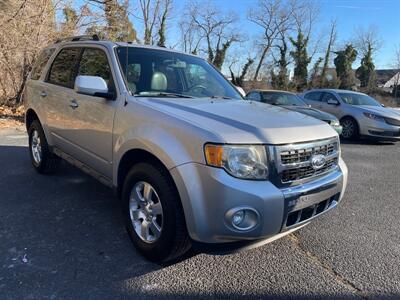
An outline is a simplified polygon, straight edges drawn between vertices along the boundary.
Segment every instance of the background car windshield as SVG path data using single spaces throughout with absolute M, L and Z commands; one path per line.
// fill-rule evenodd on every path
M 274 105 L 298 106 L 307 106 L 306 103 L 301 100 L 298 96 L 288 93 L 281 93 L 265 92 L 263 93 L 262 94 L 263 102 Z
M 170 93 L 194 97 L 228 97 L 234 99 L 243 99 L 237 90 L 213 67 L 207 62 L 200 58 L 184 54 L 161 50 L 130 47 L 117 47 L 117 54 L 122 70 L 126 80 L 128 89 L 135 95 L 146 95 Z
M 346 93 L 339 93 L 340 96 L 343 101 L 348 104 L 353 105 L 358 105 L 377 106 L 381 106 L 381 104 L 370 96 L 364 94 Z

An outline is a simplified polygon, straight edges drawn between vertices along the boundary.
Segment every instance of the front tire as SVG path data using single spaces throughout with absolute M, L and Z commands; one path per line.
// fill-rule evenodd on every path
M 342 133 L 341 135 L 344 139 L 351 140 L 357 139 L 359 136 L 359 128 L 357 122 L 352 118 L 350 118 L 346 117 L 348 118 L 343 118 L 340 123 L 341 123 L 343 130 L 342 128 Z
M 42 126 L 38 120 L 34 120 L 30 126 L 28 131 L 29 141 L 29 149 L 31 161 L 34 168 L 38 173 L 43 174 L 47 174 L 54 173 L 58 166 L 60 159 L 54 154 L 50 151 Z
M 187 232 L 183 211 L 178 193 L 174 184 L 167 171 L 162 166 L 148 163 L 140 163 L 133 166 L 125 179 L 122 195 L 124 220 L 126 228 L 133 243 L 140 253 L 148 259 L 154 262 L 164 262 L 175 259 L 181 256 L 191 248 L 191 241 Z

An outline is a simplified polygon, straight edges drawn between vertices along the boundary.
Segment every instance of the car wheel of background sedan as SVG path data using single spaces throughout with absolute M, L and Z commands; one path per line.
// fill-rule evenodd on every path
M 341 136 L 345 139 L 354 139 L 358 138 L 359 134 L 359 128 L 357 122 L 352 118 L 344 118 L 340 122 L 343 128 Z
M 166 170 L 161 166 L 156 164 L 142 163 L 134 165 L 126 177 L 123 188 L 122 196 L 123 204 L 123 211 L 126 227 L 129 235 L 133 243 L 142 255 L 151 261 L 160 262 L 172 260 L 184 254 L 191 246 L 191 241 L 187 232 L 183 211 L 180 201 L 179 195 L 173 182 Z
M 40 123 L 35 119 L 30 126 L 28 131 L 29 139 L 29 150 L 32 164 L 36 171 L 42 174 L 47 174 L 55 172 L 59 163 L 60 159 L 54 154 L 50 151 L 44 132 Z

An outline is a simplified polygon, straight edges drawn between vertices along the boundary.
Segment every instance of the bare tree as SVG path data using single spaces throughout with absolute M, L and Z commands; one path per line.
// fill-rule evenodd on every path
M 325 85 L 327 72 L 329 64 L 331 52 L 337 37 L 337 31 L 336 33 L 337 24 L 336 20 L 331 21 L 331 26 L 330 33 L 328 43 L 325 53 L 322 70 L 321 72 L 319 86 L 322 87 Z
M 281 33 L 286 31 L 291 25 L 294 9 L 293 1 L 291 5 L 287 5 L 281 0 L 259 0 L 257 7 L 250 9 L 248 13 L 248 19 L 252 22 L 258 25 L 262 29 L 263 33 L 259 46 L 261 49 L 261 53 L 254 75 L 254 80 L 257 80 L 262 66 L 268 53 L 272 48 L 275 42 Z
M 154 44 L 154 30 L 157 26 L 157 25 L 161 2 L 160 0 L 139 0 L 141 10 L 142 14 L 142 18 L 144 27 L 144 44 L 151 45 L 149 44 Z
M 374 54 L 380 49 L 382 45 L 382 41 L 379 34 L 377 27 L 371 26 L 367 28 L 359 27 L 355 29 L 354 35 L 355 37 L 353 43 L 358 52 L 363 56 L 367 55 L 369 51 L 370 48 Z
M 225 60 L 226 52 L 233 43 L 239 41 L 239 35 L 233 27 L 238 17 L 232 13 L 223 13 L 220 11 L 213 5 L 209 2 L 206 3 L 192 2 L 188 8 L 191 21 L 190 22 L 198 32 L 202 41 L 204 40 L 206 44 L 206 51 L 209 61 L 213 63 L 216 67 L 220 69 Z
M 399 104 L 400 92 L 400 44 L 396 47 L 395 52 L 395 53 L 393 61 L 393 68 L 397 70 L 397 72 L 395 76 L 393 87 L 393 96 L 394 96 L 397 103 L 398 104 Z
M 179 23 L 179 27 L 181 36 L 181 42 L 182 50 L 187 53 L 196 54 L 197 54 L 201 43 L 203 38 L 200 33 L 197 26 L 194 23 L 190 15 L 184 15 L 184 16 Z
M 168 15 L 169 15 L 172 4 L 172 0 L 165 0 L 163 1 L 162 10 L 159 19 L 159 26 L 158 35 L 159 37 L 157 45 L 163 47 L 165 47 L 166 37 L 166 26 Z
M 34 1 L 20 0 L 9 0 L 2 3 L 2 12 L 0 15 L 0 100 L 9 104 L 19 103 L 26 79 L 33 64 L 40 50 L 43 46 L 48 44 L 58 36 L 55 21 L 56 2 L 49 0 L 38 0 Z

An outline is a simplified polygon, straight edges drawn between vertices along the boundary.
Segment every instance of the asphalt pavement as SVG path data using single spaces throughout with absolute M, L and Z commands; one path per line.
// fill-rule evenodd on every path
M 146 261 L 134 249 L 122 225 L 118 201 L 111 190 L 64 162 L 56 175 L 46 176 L 38 175 L 31 166 L 28 153 L 26 136 L 24 130 L 2 129 L 0 133 L 0 299 L 188 299 L 248 299 L 358 299 L 400 299 L 400 144 L 361 142 L 342 144 L 342 153 L 349 169 L 349 184 L 343 201 L 339 207 L 294 234 L 258 248 L 229 255 L 215 255 L 192 252 L 181 261 L 168 265 L 159 265 Z

